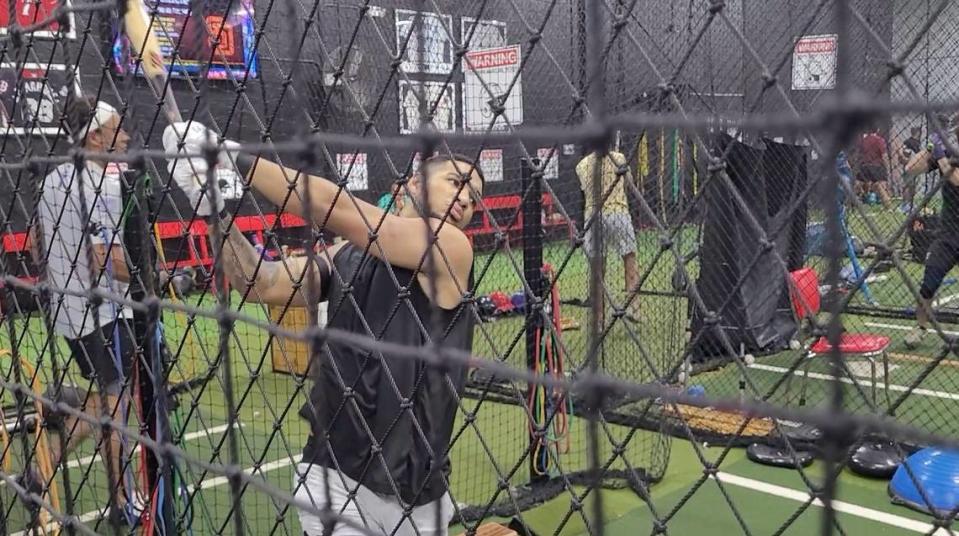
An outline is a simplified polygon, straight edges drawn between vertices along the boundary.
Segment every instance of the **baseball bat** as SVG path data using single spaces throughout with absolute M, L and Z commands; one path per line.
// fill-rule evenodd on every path
M 150 19 L 141 0 L 127 0 L 124 21 L 125 30 L 134 50 L 141 60 L 141 64 L 147 79 L 158 95 L 163 96 L 164 106 L 164 113 L 170 122 L 180 122 L 182 119 L 171 87 L 164 96 L 163 92 L 166 85 L 167 73 L 159 41 L 154 30 L 150 24 Z M 159 23 L 155 20 L 154 25 Z

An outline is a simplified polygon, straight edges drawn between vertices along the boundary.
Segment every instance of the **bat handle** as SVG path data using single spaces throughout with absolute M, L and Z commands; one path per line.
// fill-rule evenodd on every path
M 163 112 L 167 119 L 171 123 L 177 123 L 183 121 L 171 86 L 164 94 L 166 86 L 166 76 L 156 76 L 149 79 L 151 84 L 157 95 L 163 97 Z
M 175 100 L 171 94 L 166 96 L 164 103 L 164 111 L 167 118 L 171 123 L 177 123 L 182 122 L 182 118 Z
M 182 119 L 177 102 L 171 89 L 164 97 L 164 103 L 163 105 L 165 114 L 169 122 L 174 123 L 178 123 L 182 121 Z

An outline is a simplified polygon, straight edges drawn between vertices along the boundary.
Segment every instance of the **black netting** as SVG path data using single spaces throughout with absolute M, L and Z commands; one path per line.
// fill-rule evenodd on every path
M 864 533 L 862 519 L 919 532 L 947 531 L 954 513 L 949 469 L 927 469 L 952 455 L 957 378 L 952 344 L 957 313 L 959 186 L 951 167 L 959 124 L 952 80 L 954 3 L 947 0 L 693 1 L 486 0 L 472 3 L 254 1 L 23 2 L 0 5 L 0 214 L 2 218 L 0 374 L 0 523 L 5 533 L 318 534 L 331 531 L 401 534 L 510 530 L 528 534 L 714 530 L 781 533 L 808 528 L 810 505 L 822 506 L 821 532 Z M 928 523 L 868 501 L 850 473 L 889 479 L 894 500 L 936 517 Z M 742 494 L 744 488 L 788 502 L 765 505 Z

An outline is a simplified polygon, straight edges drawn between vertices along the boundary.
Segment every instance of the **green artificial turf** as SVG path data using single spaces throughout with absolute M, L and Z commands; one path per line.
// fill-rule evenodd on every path
M 223 429 L 228 417 L 222 373 L 202 388 L 180 397 L 173 425 L 192 436 L 180 445 L 191 460 L 227 464 L 233 462 L 278 491 L 289 492 L 292 486 L 292 464 L 306 440 L 306 425 L 296 414 L 303 400 L 303 382 L 292 375 L 273 371 L 273 349 L 266 333 L 242 321 L 235 326 L 229 342 L 233 394 L 238 406 L 238 460 L 230 460 Z M 598 364 L 609 374 L 636 383 L 649 381 L 676 364 L 687 337 L 687 300 L 659 294 L 671 291 L 675 263 L 672 251 L 660 249 L 660 236 L 645 230 L 638 235 L 640 267 L 646 277 L 639 303 L 642 321 L 637 325 L 618 318 L 604 335 Z M 470 398 L 463 399 L 451 452 L 453 471 L 451 487 L 457 503 L 482 506 L 494 495 L 502 479 L 517 488 L 529 480 L 528 429 L 525 412 L 517 406 Z M 908 326 L 908 322 L 847 315 L 843 321 L 849 330 L 878 330 L 894 337 L 892 353 L 910 355 L 891 358 L 890 383 L 907 388 L 917 382 L 924 394 L 913 393 L 895 406 L 898 420 L 940 433 L 959 434 L 954 407 L 959 368 L 947 364 L 924 370 L 938 346 L 907 353 L 900 340 L 906 331 L 874 327 L 877 323 Z M 631 467 L 665 466 L 671 443 L 665 478 L 653 487 L 654 506 L 662 514 L 679 501 L 703 470 L 687 441 L 667 441 L 656 432 L 607 425 L 599 427 L 599 459 L 618 469 L 628 465 L 612 455 L 618 444 Z M 562 315 L 581 326 L 563 333 L 560 349 L 569 375 L 586 366 L 588 309 L 568 302 L 588 300 L 588 263 L 579 251 L 571 253 L 566 242 L 552 242 L 544 250 L 544 259 L 559 276 L 557 285 Z M 175 358 L 170 381 L 195 378 L 217 364 L 218 330 L 215 320 L 197 317 L 190 328 L 187 316 L 166 310 L 163 317 L 164 337 Z M 234 512 L 228 482 L 190 463 L 181 463 L 190 507 L 187 519 L 194 534 L 230 533 Z M 708 483 L 669 521 L 679 534 L 705 529 L 717 533 L 743 531 L 714 483 Z M 516 315 L 481 324 L 476 329 L 474 352 L 479 356 L 525 368 L 523 317 Z M 261 489 L 243 489 L 240 518 L 250 534 L 299 534 L 296 516 L 285 504 Z M 522 289 L 522 247 L 477 256 L 478 295 L 499 291 L 511 294 Z M 650 511 L 631 491 L 604 492 L 603 508 L 608 534 L 649 533 Z M 540 534 L 581 534 L 587 531 L 589 517 L 570 511 L 570 496 L 566 493 L 523 515 Z M 749 527 L 756 533 L 772 533 L 799 505 L 742 488 L 731 492 L 737 503 L 748 505 Z M 102 463 L 89 461 L 69 471 L 74 496 L 73 512 L 86 515 L 105 505 L 108 492 Z M 52 381 L 51 355 L 43 326 L 35 317 L 29 322 L 13 321 L 18 355 L 39 367 L 42 384 Z M 558 444 L 562 473 L 571 474 L 589 468 L 587 423 L 573 416 Z M 775 369 L 788 368 L 803 354 L 789 351 L 759 358 L 747 372 L 747 396 L 763 397 L 783 374 Z M 742 451 L 734 450 L 719 469 L 798 488 L 794 472 L 768 469 L 743 461 Z M 740 371 L 731 365 L 693 377 L 711 396 L 738 397 Z M 906 308 L 911 302 L 898 273 L 891 272 L 870 287 L 880 304 Z M 874 508 L 884 504 L 882 485 L 843 474 L 844 496 Z M 0 505 L 10 533 L 22 527 L 24 512 L 6 485 L 0 492 Z M 614 303 L 623 299 L 622 265 L 610 257 L 605 280 Z M 806 382 L 806 404 L 813 408 L 824 404 L 827 382 L 810 377 Z M 776 404 L 797 405 L 801 377 L 768 396 Z M 852 411 L 870 411 L 868 400 L 853 386 L 846 385 L 846 405 Z M 673 244 L 683 256 L 695 249 L 696 232 L 687 228 Z M 879 529 L 873 521 L 840 517 L 850 534 Z M 819 511 L 815 508 L 804 514 L 790 532 L 816 530 Z M 896 225 L 898 216 L 870 209 L 883 230 Z M 869 378 L 861 375 L 864 365 L 853 361 L 856 382 L 871 395 Z M 13 470 L 22 464 L 23 452 L 18 439 L 10 448 Z M 215 306 L 211 295 L 192 296 L 190 302 L 208 310 Z M 245 305 L 242 312 L 262 320 L 270 318 L 260 306 Z M 909 277 L 916 282 L 921 275 L 921 266 L 906 262 Z M 93 443 L 79 447 L 73 460 L 93 454 Z M 2 361 L 4 378 L 13 379 L 13 361 Z M 854 218 L 850 219 L 854 234 L 865 235 L 867 229 Z M 810 371 L 827 374 L 826 363 L 812 362 Z M 68 367 L 68 381 L 82 383 L 74 366 Z M 12 347 L 7 329 L 3 331 L 0 347 Z M 889 409 L 883 390 L 879 391 L 880 410 Z M 66 508 L 62 479 L 58 479 L 62 509 Z M 9 392 L 2 392 L 5 407 L 15 402 Z M 66 346 L 57 339 L 59 359 L 66 355 Z M 889 391 L 894 404 L 902 391 Z M 475 413 L 475 422 L 464 420 L 465 413 Z M 525 384 L 516 383 L 515 390 L 524 394 Z M 696 277 L 696 264 L 686 267 Z

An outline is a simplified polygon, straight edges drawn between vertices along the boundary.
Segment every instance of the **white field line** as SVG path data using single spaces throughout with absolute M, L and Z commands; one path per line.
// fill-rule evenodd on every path
M 291 458 L 287 458 L 278 460 L 261 465 L 258 469 L 253 467 L 244 469 L 244 473 L 249 474 L 262 474 L 284 468 L 299 462 L 300 456 L 298 455 Z M 230 480 L 226 477 L 217 477 L 211 479 L 205 480 L 200 483 L 199 487 L 203 490 L 221 486 L 227 484 Z M 105 514 L 105 508 L 102 510 L 96 510 L 82 514 L 78 517 L 79 523 L 88 523 L 94 521 L 100 516 Z M 22 531 L 13 534 L 10 536 L 30 536 L 32 531 Z M 49 523 L 46 528 L 48 532 L 57 527 L 58 523 Z M 192 492 L 197 489 L 197 485 L 191 485 L 188 489 Z
M 911 389 L 912 394 L 952 400 L 959 400 L 959 394 L 932 390 L 921 388 Z M 771 372 L 786 373 L 790 370 L 787 368 L 769 365 L 757 364 L 752 364 L 749 368 Z M 834 378 L 830 375 L 812 372 L 804 373 L 798 370 L 793 371 L 794 376 L 804 376 L 815 379 L 832 381 Z M 894 384 L 890 384 L 887 388 L 891 391 L 900 392 L 907 392 L 911 390 L 908 387 Z M 855 384 L 852 380 L 842 376 L 839 381 L 849 384 Z M 877 386 L 884 385 L 877 381 Z M 864 383 L 860 380 L 859 384 Z
M 959 299 L 959 293 L 954 293 L 934 301 L 933 304 L 934 307 L 938 307 L 942 305 L 950 303 L 955 300 Z
M 902 331 L 908 331 L 913 328 L 910 326 L 891 324 L 883 323 L 867 322 L 863 325 L 870 327 L 889 329 L 897 330 Z M 947 335 L 955 336 L 959 336 L 959 332 L 951 331 L 942 331 Z
M 183 441 L 192 441 L 201 437 L 214 435 L 227 431 L 228 425 L 221 425 L 208 429 L 184 434 Z M 85 467 L 94 461 L 99 459 L 100 457 L 99 453 L 67 462 L 67 468 L 74 468 Z M 244 425 L 240 424 L 241 428 Z
M 865 507 L 839 500 L 832 500 L 832 506 L 836 511 L 913 532 L 937 536 L 949 534 L 945 527 L 934 531 L 935 527 L 928 523 Z M 723 483 L 802 503 L 807 502 L 810 497 L 809 493 L 723 472 L 719 472 L 713 477 Z M 825 506 L 818 498 L 811 503 L 819 508 Z
M 276 470 L 298 463 L 301 457 L 299 454 L 291 458 L 287 458 L 278 460 L 264 464 L 256 471 L 257 474 L 264 473 Z M 189 486 L 190 493 L 198 488 L 203 489 L 220 486 L 227 484 L 229 480 L 227 477 L 217 477 L 215 478 L 201 481 L 199 486 L 193 485 Z M 247 474 L 254 474 L 254 467 L 243 470 Z
M 184 441 L 191 441 L 206 436 L 218 434 L 227 430 L 228 425 L 221 425 L 215 427 L 186 434 L 182 437 Z M 94 461 L 100 459 L 99 453 L 68 461 L 67 468 L 72 469 L 86 467 Z M 0 488 L 7 483 L 4 481 L 0 481 Z M 241 423 L 239 426 L 242 427 Z

